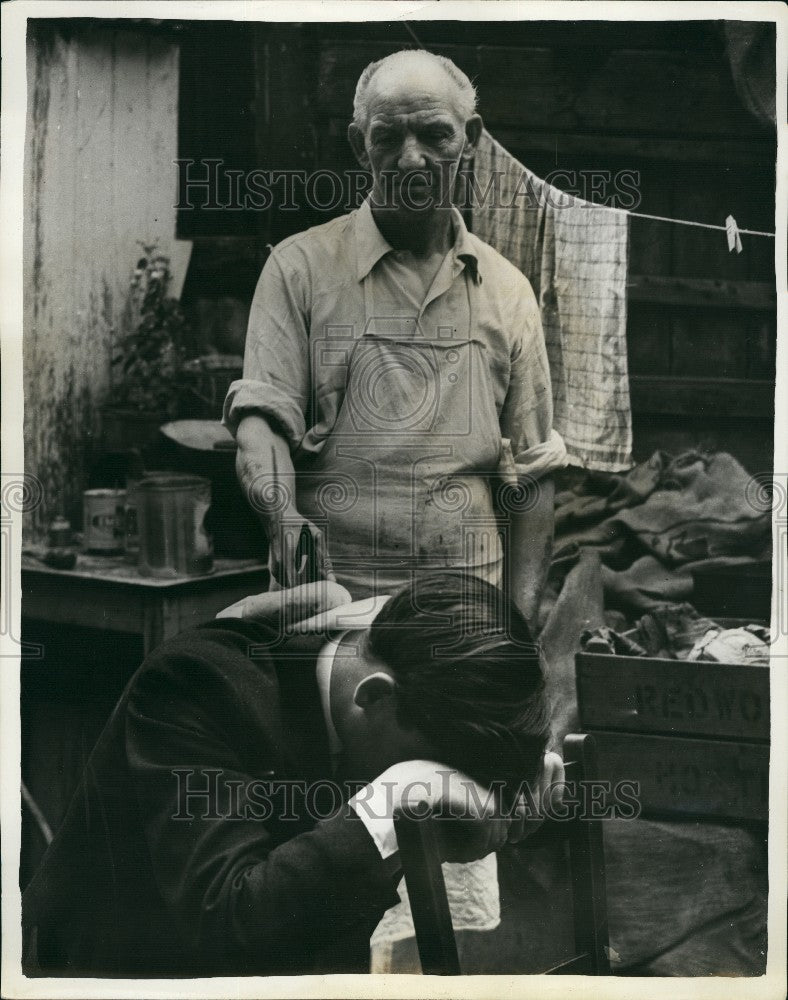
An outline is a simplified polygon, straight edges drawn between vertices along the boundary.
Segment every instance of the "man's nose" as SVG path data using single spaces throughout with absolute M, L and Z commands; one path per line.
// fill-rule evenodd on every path
M 405 171 L 423 169 L 426 165 L 426 160 L 417 139 L 412 136 L 404 138 L 398 161 L 398 166 L 400 170 Z

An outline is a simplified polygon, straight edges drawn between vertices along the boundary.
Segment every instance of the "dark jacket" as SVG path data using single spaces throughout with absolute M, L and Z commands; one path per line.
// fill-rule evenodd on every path
M 331 774 L 312 654 L 288 654 L 265 627 L 244 621 L 220 620 L 185 633 L 154 651 L 131 679 L 97 743 L 65 819 L 23 898 L 23 922 L 33 947 L 26 971 L 30 975 L 190 976 L 352 971 L 368 971 L 368 937 L 387 908 L 398 902 L 396 858 L 383 861 L 358 816 L 325 785 Z M 316 797 L 301 790 L 322 781 Z M 198 794 L 211 783 L 216 790 L 210 798 Z

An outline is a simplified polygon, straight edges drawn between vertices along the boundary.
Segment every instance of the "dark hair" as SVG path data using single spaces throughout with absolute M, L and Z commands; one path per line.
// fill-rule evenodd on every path
M 394 595 L 379 612 L 368 633 L 367 650 L 390 669 L 396 678 L 399 722 L 426 735 L 446 764 L 460 769 L 485 786 L 503 781 L 505 801 L 524 781 L 531 782 L 537 776 L 549 736 L 549 716 L 539 650 L 521 613 L 499 589 L 466 572 L 449 571 L 421 576 Z

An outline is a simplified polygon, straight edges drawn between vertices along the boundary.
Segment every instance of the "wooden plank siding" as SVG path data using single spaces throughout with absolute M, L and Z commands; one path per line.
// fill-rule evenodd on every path
M 478 79 L 481 112 L 489 126 L 509 126 L 521 131 L 532 124 L 542 129 L 549 124 L 552 131 L 587 132 L 652 136 L 669 128 L 668 135 L 694 137 L 763 138 L 764 129 L 747 114 L 734 93 L 732 81 L 707 61 L 699 60 L 696 52 L 621 48 L 586 50 L 582 62 L 574 60 L 571 46 L 564 48 L 450 45 L 431 45 L 430 50 L 450 58 L 473 79 Z M 370 61 L 402 48 L 402 44 L 325 41 L 321 45 L 317 95 L 320 110 L 324 115 L 346 117 L 360 72 Z
M 715 278 L 692 278 L 631 274 L 628 279 L 628 302 L 640 302 L 667 305 L 694 306 L 729 309 L 734 308 L 773 311 L 776 306 L 776 289 L 773 282 L 732 281 Z
M 27 55 L 29 87 L 25 174 L 24 265 L 24 319 L 25 465 L 44 485 L 44 502 L 25 523 L 28 536 L 41 534 L 53 516 L 60 512 L 79 524 L 80 500 L 98 429 L 97 408 L 107 400 L 112 349 L 132 269 L 141 252 L 137 241 L 157 242 L 164 251 L 175 237 L 175 169 L 172 162 L 177 156 L 178 49 L 171 40 L 148 32 L 95 24 L 67 34 L 52 23 L 31 23 Z

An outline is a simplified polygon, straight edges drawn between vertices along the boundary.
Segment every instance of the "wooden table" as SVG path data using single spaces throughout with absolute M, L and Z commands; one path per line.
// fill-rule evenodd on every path
M 258 560 L 216 559 L 213 573 L 196 577 L 169 579 L 143 577 L 121 557 L 105 557 L 80 553 L 74 570 L 59 570 L 48 567 L 31 555 L 23 554 L 21 572 L 23 617 L 58 624 L 82 626 L 142 636 L 145 654 L 163 641 L 190 627 L 212 619 L 217 612 L 244 597 L 268 589 L 268 573 L 266 565 Z

